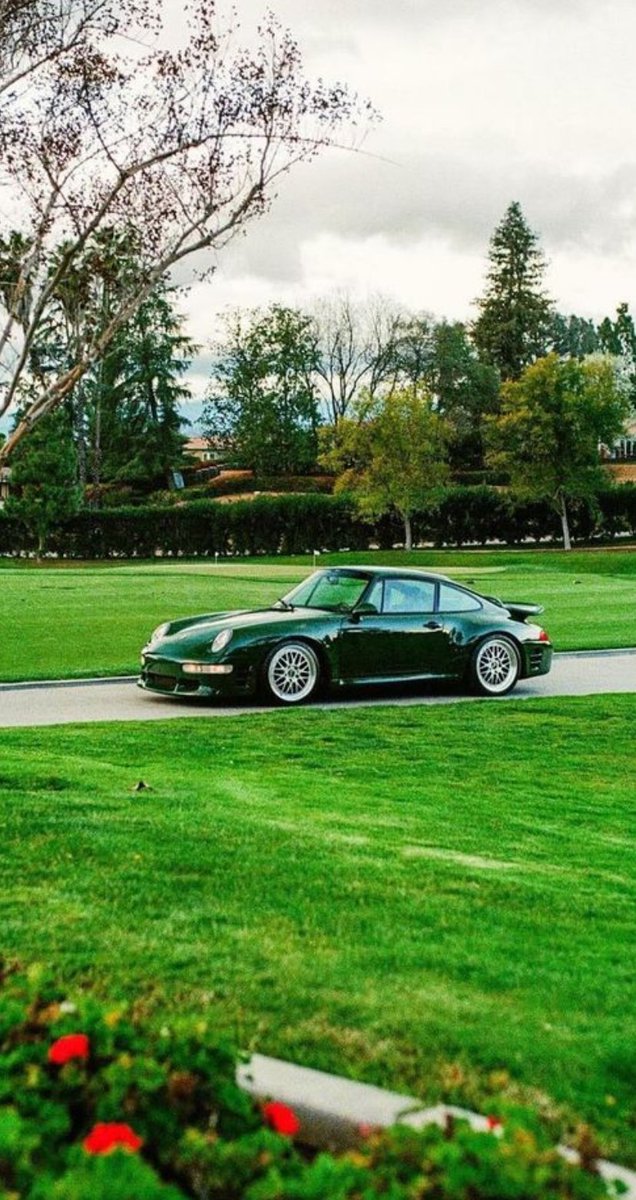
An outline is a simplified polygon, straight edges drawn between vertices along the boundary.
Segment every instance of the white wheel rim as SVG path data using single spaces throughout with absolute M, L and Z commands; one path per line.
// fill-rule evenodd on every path
M 287 702 L 300 702 L 311 694 L 318 678 L 318 665 L 312 652 L 299 646 L 282 646 L 272 657 L 268 670 L 268 681 L 275 698 Z
M 505 641 L 493 639 L 485 643 L 479 651 L 476 664 L 478 679 L 485 689 L 494 694 L 504 692 L 515 681 L 518 669 L 516 654 L 512 646 Z

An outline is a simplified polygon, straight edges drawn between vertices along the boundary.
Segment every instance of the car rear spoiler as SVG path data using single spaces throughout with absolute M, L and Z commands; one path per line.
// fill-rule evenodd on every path
M 539 604 L 532 604 L 513 601 L 508 601 L 492 596 L 486 596 L 485 598 L 501 607 L 505 608 L 513 619 L 520 622 L 524 622 L 529 617 L 536 616 L 544 612 L 544 606 Z

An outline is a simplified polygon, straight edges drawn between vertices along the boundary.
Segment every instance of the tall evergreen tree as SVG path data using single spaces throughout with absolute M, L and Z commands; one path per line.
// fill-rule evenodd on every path
M 593 320 L 572 314 L 566 315 L 556 312 L 553 317 L 550 337 L 551 349 L 561 357 L 568 357 L 583 359 L 589 355 L 597 353 L 602 350 L 608 352 L 606 347 L 602 346 L 600 335 Z
M 181 457 L 183 439 L 180 432 L 183 420 L 179 413 L 179 403 L 190 395 L 182 380 L 191 360 L 194 348 L 190 340 L 181 333 L 179 316 L 175 311 L 167 288 L 161 284 L 113 340 L 110 352 L 102 362 L 107 372 L 101 372 L 93 399 L 92 420 L 96 418 L 97 391 L 101 391 L 101 475 L 104 480 L 143 480 L 164 475 Z
M 67 412 L 61 409 L 46 416 L 33 432 L 33 436 L 19 445 L 12 463 L 11 494 L 6 504 L 6 512 L 21 519 L 34 538 L 38 559 L 45 550 L 50 532 L 56 524 L 74 515 L 79 510 L 81 494 L 77 484 L 77 461 Z
M 600 347 L 603 352 L 617 357 L 625 357 L 636 361 L 636 330 L 633 317 L 629 310 L 629 305 L 624 302 L 617 306 L 615 319 L 605 318 L 598 327 L 598 334 L 600 342 Z
M 179 402 L 190 394 L 181 381 L 196 347 L 181 332 L 181 320 L 174 307 L 170 288 L 161 281 L 132 317 L 116 332 L 105 354 L 83 375 L 67 398 L 77 455 L 79 481 L 82 486 L 120 480 L 155 480 L 181 458 Z M 44 391 L 51 377 L 87 352 L 98 328 L 108 321 L 123 288 L 131 287 L 131 277 L 142 274 L 135 239 L 128 229 L 106 229 L 95 235 L 52 293 L 47 315 L 30 355 L 30 392 Z M 62 244 L 58 256 L 66 251 Z
M 517 380 L 527 366 L 546 353 L 549 341 L 552 316 L 552 304 L 543 287 L 545 268 L 545 259 L 539 247 L 537 236 L 527 224 L 519 203 L 511 203 L 493 235 L 490 245 L 486 290 L 482 298 L 478 301 L 479 315 L 473 327 L 473 339 L 482 359 L 498 369 L 503 380 Z
M 601 351 L 621 360 L 623 374 L 627 385 L 631 411 L 636 415 L 636 328 L 627 303 L 623 302 L 617 306 L 615 319 L 605 318 L 598 327 L 598 333 Z

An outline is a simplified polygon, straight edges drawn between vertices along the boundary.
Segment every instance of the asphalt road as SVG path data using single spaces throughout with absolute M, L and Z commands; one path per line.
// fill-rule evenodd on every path
M 80 722 L 150 720 L 195 717 L 208 719 L 231 715 L 244 715 L 265 710 L 256 703 L 224 705 L 166 698 L 141 691 L 132 679 L 75 682 L 67 681 L 50 684 L 0 684 L 0 728 L 66 724 Z M 636 693 L 636 648 L 622 651 L 601 651 L 556 655 L 550 675 L 520 683 L 512 694 L 513 699 L 623 692 Z M 456 687 L 431 684 L 351 693 L 322 703 L 320 707 L 346 707 L 383 704 L 402 705 L 451 703 L 472 698 Z M 509 696 L 496 701 L 505 703 Z

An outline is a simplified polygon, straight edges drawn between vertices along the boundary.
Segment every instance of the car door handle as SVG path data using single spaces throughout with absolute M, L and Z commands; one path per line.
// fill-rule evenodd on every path
M 424 623 L 424 628 L 431 630 L 438 630 L 442 629 L 442 625 L 438 622 L 432 620 Z

